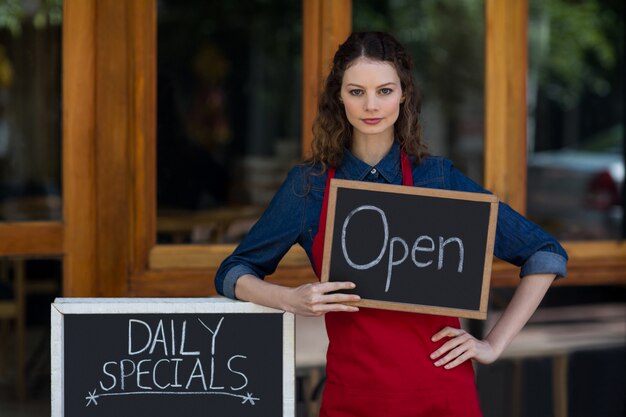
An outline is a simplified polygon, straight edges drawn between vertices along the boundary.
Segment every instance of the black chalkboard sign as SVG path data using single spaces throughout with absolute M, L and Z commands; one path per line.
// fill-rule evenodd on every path
M 352 292 L 360 295 L 362 300 L 355 305 L 377 308 L 484 319 L 486 315 L 498 202 L 494 195 L 332 179 L 330 190 L 321 281 L 353 281 L 357 286 Z
M 250 304 L 216 299 L 57 299 L 52 306 L 52 415 L 70 417 L 149 416 L 178 417 L 206 415 L 221 417 L 294 416 L 294 327 L 292 314 Z

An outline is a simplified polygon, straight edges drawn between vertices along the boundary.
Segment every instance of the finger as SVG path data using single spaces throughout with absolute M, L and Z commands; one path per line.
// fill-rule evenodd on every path
M 460 356 L 471 349 L 469 343 L 462 343 L 455 348 L 451 350 L 442 358 L 435 362 L 435 366 L 440 366 L 444 365 Z
M 434 335 L 432 336 L 431 340 L 434 342 L 438 341 L 445 337 L 452 337 L 460 335 L 466 332 L 463 329 L 451 327 L 448 326 L 438 332 Z
M 438 357 L 455 348 L 468 340 L 471 337 L 466 333 L 462 333 L 462 334 L 448 341 L 441 346 L 435 351 L 431 355 L 431 359 L 434 359 Z
M 458 357 L 453 361 L 444 366 L 445 369 L 451 369 L 461 364 L 470 359 L 475 355 L 472 351 L 467 351 Z
M 336 303 L 352 303 L 360 301 L 361 297 L 355 294 L 335 293 L 328 293 L 312 292 L 307 298 L 307 303 L 312 306 L 317 305 Z
M 342 303 L 357 302 L 361 300 L 361 297 L 355 294 L 348 294 L 335 293 L 331 294 L 324 295 L 320 297 L 320 302 L 327 304 L 332 303 Z
M 351 282 L 326 282 L 313 285 L 316 292 L 325 293 L 337 291 L 342 290 L 348 290 L 353 289 L 357 286 Z
M 356 312 L 360 310 L 355 306 L 351 306 L 343 304 L 322 304 L 314 306 L 311 310 L 318 315 L 324 314 L 330 312 Z

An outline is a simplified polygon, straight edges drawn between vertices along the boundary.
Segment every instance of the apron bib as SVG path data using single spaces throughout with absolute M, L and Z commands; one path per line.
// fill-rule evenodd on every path
M 320 416 L 329 417 L 409 417 L 428 416 L 481 417 L 472 364 L 468 361 L 451 370 L 435 367 L 429 355 L 447 340 L 434 343 L 429 339 L 445 326 L 460 327 L 458 318 L 364 308 L 356 313 L 334 312 L 324 315 L 329 342 L 326 368 L 327 378 L 323 394 Z M 317 276 L 321 272 L 330 180 L 335 177 L 335 168 L 329 168 L 318 231 L 313 243 L 312 255 Z M 411 162 L 403 150 L 401 154 L 402 182 L 404 186 L 413 186 Z

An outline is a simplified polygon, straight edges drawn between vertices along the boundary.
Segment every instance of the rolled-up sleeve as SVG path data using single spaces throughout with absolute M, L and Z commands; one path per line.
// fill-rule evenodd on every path
M 221 293 L 225 296 L 232 299 L 236 299 L 235 290 L 235 286 L 238 279 L 240 277 L 247 274 L 255 275 L 255 271 L 245 265 L 240 264 L 234 266 L 227 271 L 222 283 L 222 289 Z
M 560 254 L 552 252 L 538 251 L 529 257 L 522 265 L 520 272 L 520 277 L 524 277 L 528 275 L 537 274 L 546 274 L 551 273 L 556 274 L 557 278 L 564 277 L 566 273 L 567 258 Z
M 274 272 L 279 262 L 292 245 L 297 242 L 302 233 L 305 204 L 305 199 L 302 195 L 302 175 L 300 167 L 296 167 L 291 171 L 263 214 L 231 255 L 224 260 L 216 273 L 214 281 L 217 292 L 232 299 L 236 299 L 235 294 L 236 283 L 239 277 L 249 274 L 262 279 Z
M 568 257 L 566 252 L 557 240 L 542 229 L 537 225 L 520 214 L 505 203 L 499 202 L 498 216 L 494 249 L 494 256 L 520 267 L 520 277 L 535 274 L 554 273 L 558 278 L 565 277 Z M 484 193 L 490 193 L 454 168 L 450 162 L 446 160 L 447 166 L 444 170 L 447 174 L 450 189 L 454 190 Z

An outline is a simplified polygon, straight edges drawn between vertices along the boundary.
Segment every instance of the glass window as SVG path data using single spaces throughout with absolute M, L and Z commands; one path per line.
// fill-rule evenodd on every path
M 301 156 L 302 15 L 301 2 L 288 0 L 232 2 L 199 0 L 182 2 L 171 0 L 160 0 L 158 4 L 158 41 L 157 188 L 158 210 L 157 230 L 159 243 L 214 243 L 237 242 L 247 232 L 281 184 L 287 172 Z
M 391 33 L 407 48 L 413 59 L 417 79 L 423 96 L 422 109 L 423 134 L 431 153 L 450 157 L 460 169 L 479 183 L 483 182 L 484 108 L 484 1 L 424 0 L 415 2 L 386 0 L 353 0 L 353 31 L 383 31 Z
M 624 236 L 623 220 L 624 214 L 623 189 L 624 183 L 624 4 L 622 0 L 549 1 L 531 0 L 529 14 L 528 143 L 528 216 L 559 238 L 568 240 L 617 239 Z
M 0 1 L 0 221 L 61 220 L 61 29 L 62 7 L 61 0 L 42 1 Z
M 0 257 L 0 408 L 3 416 L 50 416 L 50 304 L 58 297 L 62 295 L 62 259 L 57 257 L 35 258 L 11 257 Z

